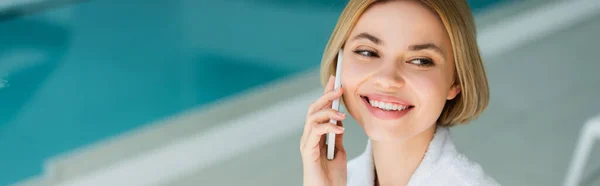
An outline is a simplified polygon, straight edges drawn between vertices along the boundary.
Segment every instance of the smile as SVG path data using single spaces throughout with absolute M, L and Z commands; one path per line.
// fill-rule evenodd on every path
M 407 102 L 394 97 L 381 95 L 368 95 L 364 96 L 360 96 L 368 109 L 375 117 L 385 120 L 398 119 L 402 117 L 412 110 L 415 106 Z

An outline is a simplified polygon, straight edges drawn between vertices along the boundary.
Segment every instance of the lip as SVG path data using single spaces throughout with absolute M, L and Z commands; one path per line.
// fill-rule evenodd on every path
M 365 95 L 361 95 L 361 97 L 368 97 L 369 100 L 373 100 L 386 102 L 387 103 L 391 103 L 403 106 L 413 106 L 410 102 L 394 96 L 385 95 L 381 94 L 367 94 Z
M 405 100 L 392 96 L 383 95 L 379 94 L 371 94 L 367 95 L 361 95 L 360 97 L 363 102 L 371 114 L 377 118 L 384 120 L 393 120 L 401 118 L 411 111 L 415 107 L 411 103 Z M 372 106 L 367 100 L 367 99 L 372 100 L 382 101 L 399 105 L 404 106 L 409 106 L 409 108 L 399 111 L 385 111 L 379 108 L 375 107 Z

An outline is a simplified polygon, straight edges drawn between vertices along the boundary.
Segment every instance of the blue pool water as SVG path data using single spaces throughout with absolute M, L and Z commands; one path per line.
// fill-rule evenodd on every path
M 318 66 L 321 53 L 338 16 L 343 7 L 343 1 L 324 1 L 244 0 L 213 1 L 179 0 L 175 1 L 159 0 L 99 1 L 93 0 L 58 7 L 0 22 L 0 79 L 6 80 L 9 86 L 0 89 L 0 185 L 6 185 L 41 173 L 41 167 L 45 159 L 139 127 L 150 122 L 167 117 L 190 108 L 204 105 L 218 99 L 233 96 L 258 85 Z M 474 0 L 470 2 L 476 13 L 498 2 L 498 0 Z

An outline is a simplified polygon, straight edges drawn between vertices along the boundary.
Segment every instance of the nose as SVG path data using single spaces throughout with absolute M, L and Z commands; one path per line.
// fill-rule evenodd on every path
M 376 88 L 380 91 L 387 92 L 392 92 L 397 90 L 403 87 L 405 83 L 404 79 L 395 66 L 384 66 L 386 67 L 382 67 L 380 71 L 375 75 L 375 84 Z

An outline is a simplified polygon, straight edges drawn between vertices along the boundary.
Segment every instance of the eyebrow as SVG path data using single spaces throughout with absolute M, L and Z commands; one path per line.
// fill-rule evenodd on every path
M 432 50 L 439 53 L 440 55 L 444 56 L 444 52 L 443 51 L 440 47 L 435 44 L 431 43 L 425 43 L 421 44 L 411 45 L 407 48 L 411 51 L 430 50 Z M 377 38 L 377 37 L 365 32 L 364 32 L 354 36 L 353 40 L 364 39 L 365 39 L 369 40 L 378 45 L 382 44 L 383 43 L 381 39 Z
M 428 50 L 432 50 L 441 54 L 442 55 L 444 55 L 443 50 L 438 46 L 432 43 L 425 43 L 423 44 L 418 44 L 409 46 L 408 49 L 411 51 Z
M 367 39 L 378 45 L 382 43 L 382 41 L 378 38 L 370 34 L 364 32 L 362 33 L 361 33 L 357 35 L 352 39 L 354 40 L 363 39 Z

